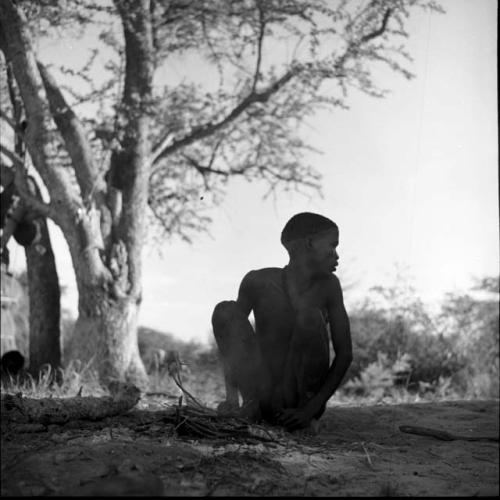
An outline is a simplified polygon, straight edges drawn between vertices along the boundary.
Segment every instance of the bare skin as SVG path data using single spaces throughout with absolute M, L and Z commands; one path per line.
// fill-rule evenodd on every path
M 352 345 L 348 318 L 345 310 L 340 282 L 333 273 L 338 265 L 338 230 L 330 229 L 294 242 L 288 249 L 290 254 L 289 264 L 283 268 L 267 268 L 251 271 L 243 278 L 236 301 L 228 301 L 217 304 L 212 319 L 214 332 L 224 363 L 226 386 L 226 401 L 220 405 L 220 410 L 232 410 L 238 407 L 238 391 L 242 397 L 247 416 L 257 419 L 262 417 L 271 422 L 280 424 L 291 430 L 306 427 L 323 413 L 326 403 L 336 390 L 352 360 Z M 329 364 L 328 330 L 326 320 L 330 326 L 330 337 L 335 354 L 333 364 Z M 255 333 L 247 317 L 252 310 L 255 318 Z

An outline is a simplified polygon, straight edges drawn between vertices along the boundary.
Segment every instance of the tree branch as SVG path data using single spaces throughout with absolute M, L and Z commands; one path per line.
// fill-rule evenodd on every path
M 261 17 L 261 27 L 258 42 L 258 55 L 252 88 L 249 94 L 229 113 L 224 118 L 217 122 L 209 122 L 193 129 L 190 134 L 178 139 L 171 141 L 163 140 L 164 144 L 170 142 L 170 144 L 161 148 L 160 143 L 155 150 L 157 151 L 153 157 L 152 163 L 154 164 L 163 158 L 192 143 L 211 135 L 239 117 L 243 112 L 256 102 L 265 102 L 295 76 L 301 72 L 304 67 L 297 65 L 293 66 L 280 78 L 262 92 L 256 92 L 256 88 L 261 60 L 262 41 L 264 36 L 264 26 L 265 24 Z M 349 44 L 344 53 L 334 65 L 334 71 L 324 72 L 330 74 L 331 77 L 336 77 L 343 76 L 340 72 L 348 58 L 354 54 L 356 49 L 362 45 L 380 36 L 386 31 L 389 18 L 393 10 L 389 8 L 385 11 L 382 22 L 380 27 L 356 41 Z
M 172 142 L 174 137 L 174 133 L 168 132 L 158 143 L 153 146 L 152 151 L 150 162 L 152 166 L 164 149 L 168 147 Z
M 40 216 L 53 218 L 55 210 L 51 204 L 48 204 L 33 196 L 30 191 L 25 178 L 24 163 L 22 159 L 18 155 L 11 151 L 4 145 L 0 144 L 0 152 L 12 161 L 15 172 L 14 183 L 19 194 L 28 207 L 30 209 L 40 214 Z M 5 175 L 2 170 L 2 176 Z
M 94 237 L 85 223 L 85 211 L 71 172 L 67 169 L 56 164 L 58 153 L 57 148 L 59 137 L 55 132 L 46 91 L 33 52 L 27 19 L 22 10 L 10 0 L 1 0 L 0 5 L 0 31 L 4 37 L 4 50 L 7 61 L 11 63 L 16 82 L 25 107 L 27 126 L 25 134 L 26 146 L 34 165 L 50 194 L 50 206 L 33 198 L 26 200 L 40 213 L 51 218 L 61 227 L 70 249 L 76 274 L 83 276 L 85 282 L 96 282 L 102 279 L 105 270 L 97 248 L 86 252 L 84 259 L 80 258 L 82 252 L 87 249 L 87 241 Z M 19 173 L 22 160 L 11 155 L 7 149 L 2 147 L 2 153 L 11 158 Z M 22 183 L 23 177 L 18 174 L 19 192 L 26 196 Z
M 358 48 L 369 41 L 382 35 L 386 30 L 389 18 L 392 12 L 392 9 L 388 8 L 385 13 L 380 27 L 372 32 L 362 37 L 359 41 L 350 42 L 344 53 L 338 60 L 334 65 L 335 71 L 339 77 L 345 76 L 339 72 L 343 68 L 345 63 L 350 56 L 356 53 Z
M 227 177 L 237 174 L 244 174 L 245 168 L 238 169 L 222 170 L 213 168 L 211 165 L 212 161 L 208 166 L 201 165 L 196 159 L 186 154 L 181 155 L 199 172 L 203 175 L 211 173 Z
M 262 51 L 263 41 L 265 30 L 265 25 L 264 14 L 260 2 L 257 2 L 257 6 L 259 13 L 259 34 L 257 42 L 257 56 L 256 67 L 252 86 L 251 93 L 255 93 L 259 77 L 262 58 Z
M 53 161 L 57 154 L 55 150 L 53 132 L 50 112 L 44 87 L 36 63 L 31 44 L 27 21 L 21 9 L 17 8 L 11 0 L 2 0 L 0 4 L 0 22 L 5 41 L 5 51 L 6 59 L 11 62 L 14 75 L 22 97 L 26 112 L 27 126 L 25 133 L 26 144 L 34 165 L 51 193 L 51 202 L 59 204 L 59 208 L 71 209 L 79 204 L 78 195 L 73 187 L 71 176 L 67 170 L 59 168 L 54 168 Z M 55 215 L 62 213 L 59 209 Z
M 149 208 L 151 211 L 156 220 L 158 221 L 165 231 L 167 234 L 170 230 L 171 229 L 169 227 L 161 216 L 157 211 L 153 204 L 154 203 L 148 203 Z
M 114 0 L 121 22 L 125 44 L 125 75 L 123 95 L 119 115 L 124 123 L 120 132 L 122 149 L 118 151 L 114 150 L 111 159 L 111 185 L 120 191 L 122 196 L 122 208 L 115 235 L 124 242 L 127 250 L 128 266 L 127 277 L 130 295 L 137 298 L 141 292 L 141 250 L 146 226 L 145 215 L 147 207 L 147 198 L 149 179 L 151 149 L 150 134 L 153 72 L 154 68 L 153 55 L 154 51 L 150 5 L 149 0 Z
M 388 20 L 392 12 L 392 9 L 388 8 L 385 13 L 380 28 L 368 34 L 361 38 L 360 43 L 361 44 L 363 44 L 375 38 L 380 36 L 386 31 Z
M 15 123 L 14 119 L 8 116 L 5 112 L 0 109 L 0 118 L 4 119 L 4 120 L 11 128 L 15 133 L 22 136 L 23 132 L 19 126 Z
M 93 159 L 93 154 L 84 129 L 82 124 L 71 108 L 67 103 L 55 80 L 44 65 L 39 61 L 37 65 L 47 93 L 50 109 L 59 130 L 64 140 L 68 153 L 71 158 L 76 177 L 79 184 L 84 202 L 96 192 L 102 192 L 105 186 L 102 180 L 99 183 L 99 175 Z
M 301 66 L 296 65 L 289 69 L 282 77 L 277 80 L 265 90 L 261 92 L 252 92 L 237 105 L 227 116 L 215 123 L 210 122 L 196 128 L 189 134 L 180 139 L 174 141 L 160 152 L 156 155 L 155 163 L 182 148 L 198 140 L 202 139 L 211 135 L 233 121 L 241 115 L 248 107 L 257 102 L 265 103 L 268 99 L 280 89 L 301 71 Z

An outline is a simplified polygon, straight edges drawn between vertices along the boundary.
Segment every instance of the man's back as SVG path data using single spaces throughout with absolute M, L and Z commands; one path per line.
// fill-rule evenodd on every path
M 299 290 L 291 283 L 286 271 L 288 267 L 282 268 L 273 267 L 251 271 L 243 278 L 238 295 L 238 303 L 246 315 L 253 309 L 256 323 L 257 334 L 267 336 L 273 334 L 269 331 L 271 325 L 293 327 L 293 312 L 305 308 L 317 308 L 326 313 L 328 297 L 328 286 L 331 276 L 319 276 L 306 290 Z

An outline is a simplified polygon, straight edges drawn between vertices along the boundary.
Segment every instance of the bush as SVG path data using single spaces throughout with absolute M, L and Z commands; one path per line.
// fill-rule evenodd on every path
M 475 297 L 468 295 L 448 295 L 442 305 L 440 313 L 433 315 L 429 314 L 412 289 L 398 285 L 389 288 L 377 287 L 371 290 L 370 296 L 350 311 L 351 329 L 353 341 L 354 360 L 344 380 L 345 393 L 367 394 L 371 391 L 388 393 L 390 379 L 395 387 L 404 381 L 404 372 L 395 378 L 394 365 L 405 356 L 409 364 L 408 375 L 405 384 L 409 390 L 422 393 L 430 391 L 444 395 L 454 392 L 465 397 L 499 397 L 499 330 L 498 279 L 486 278 L 479 282 L 474 291 L 487 292 Z
M 346 379 L 360 376 L 361 372 L 370 364 L 377 361 L 380 353 L 387 355 L 388 363 L 396 363 L 403 355 L 407 355 L 411 361 L 409 370 L 408 387 L 416 387 L 419 381 L 430 383 L 437 381 L 441 377 L 449 377 L 463 369 L 466 363 L 465 359 L 456 348 L 456 339 L 451 336 L 447 337 L 443 335 L 425 331 L 418 332 L 408 319 L 398 316 L 391 318 L 387 311 L 377 309 L 355 310 L 351 315 L 351 328 L 353 343 L 354 359 Z
M 456 340 L 456 347 L 461 356 L 466 360 L 465 365 L 459 374 L 466 396 L 475 398 L 482 397 L 499 397 L 499 335 L 499 278 L 485 278 L 479 281 L 469 294 L 448 294 L 444 302 L 440 319 L 449 335 Z

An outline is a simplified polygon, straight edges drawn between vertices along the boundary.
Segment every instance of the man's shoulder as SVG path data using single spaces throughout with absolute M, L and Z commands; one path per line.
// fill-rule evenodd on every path
M 326 290 L 328 299 L 329 302 L 338 303 L 343 301 L 343 295 L 341 286 L 340 281 L 336 275 L 332 273 L 328 275 L 328 276 L 324 278 L 324 286 Z
M 338 278 L 334 273 L 331 273 L 324 277 L 325 283 L 331 286 L 340 286 L 340 282 Z
M 259 283 L 264 282 L 270 279 L 273 279 L 280 276 L 283 270 L 282 268 L 276 267 L 268 267 L 249 271 L 244 277 L 244 281 Z
M 275 275 L 283 272 L 283 268 L 277 267 L 265 267 L 267 268 L 263 268 L 250 271 L 256 275 L 261 276 Z

